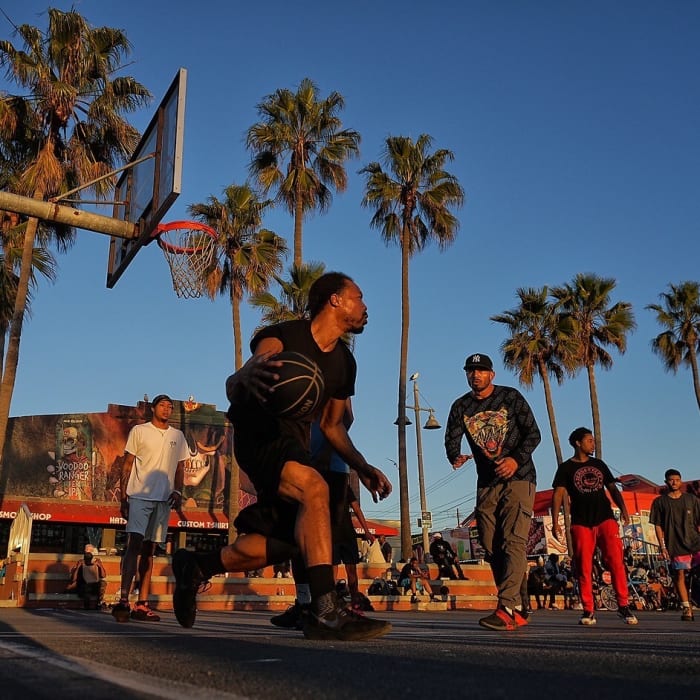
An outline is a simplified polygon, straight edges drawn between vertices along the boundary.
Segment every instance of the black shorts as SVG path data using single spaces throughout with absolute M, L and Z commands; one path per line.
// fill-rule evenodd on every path
M 285 463 L 289 461 L 294 461 L 307 465 L 311 465 L 311 456 L 308 450 L 296 437 L 286 434 L 278 434 L 276 438 L 269 441 L 260 439 L 252 440 L 244 436 L 236 438 L 234 432 L 234 450 L 236 458 L 240 467 L 250 479 L 259 497 L 265 500 L 273 499 L 277 494 L 279 490 L 281 472 Z
M 358 564 L 360 560 L 356 539 L 351 540 L 353 541 L 338 542 L 333 544 L 333 565 L 346 564 Z
M 276 539 L 292 545 L 296 545 L 295 534 L 295 526 L 298 508 L 297 504 L 284 501 L 280 499 L 273 499 L 263 502 L 259 501 L 244 508 L 234 520 L 234 525 L 237 531 L 242 534 L 259 534 L 269 538 Z

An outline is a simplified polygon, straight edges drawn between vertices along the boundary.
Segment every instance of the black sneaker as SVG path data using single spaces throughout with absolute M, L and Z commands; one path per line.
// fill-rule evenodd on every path
M 128 602 L 121 601 L 112 607 L 112 614 L 116 621 L 122 623 L 128 622 L 130 618 L 131 611 Z
M 392 627 L 390 623 L 370 618 L 346 608 L 336 599 L 334 607 L 330 612 L 317 616 L 312 607 L 305 621 L 303 629 L 305 638 L 315 640 L 359 641 L 379 637 L 389 632 Z
M 286 611 L 270 619 L 271 624 L 281 628 L 302 630 L 304 626 L 304 621 L 309 613 L 310 605 L 306 604 L 302 605 L 296 599 L 294 604 L 288 607 Z
M 631 625 L 637 625 L 638 621 L 635 615 L 631 611 L 628 606 L 623 606 L 618 608 L 617 614 L 626 624 Z
M 179 549 L 172 558 L 172 567 L 175 578 L 175 586 L 173 594 L 173 608 L 177 619 L 180 625 L 186 628 L 191 628 L 194 624 L 196 617 L 196 595 L 201 585 L 207 582 L 200 569 L 194 554 L 184 549 Z

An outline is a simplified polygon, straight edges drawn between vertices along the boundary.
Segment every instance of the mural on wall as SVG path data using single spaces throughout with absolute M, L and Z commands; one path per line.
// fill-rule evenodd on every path
M 119 481 L 124 449 L 129 431 L 135 425 L 151 419 L 150 406 L 145 400 L 135 406 L 109 405 L 106 413 L 73 414 L 15 417 L 9 420 L 7 442 L 0 472 L 0 491 L 3 495 L 76 502 L 118 503 L 121 498 Z M 231 465 L 231 427 L 224 414 L 212 405 L 175 401 L 170 425 L 182 430 L 188 442 L 190 456 L 186 463 L 183 500 L 184 507 L 228 512 L 228 488 Z M 245 475 L 241 473 L 239 504 L 243 507 L 255 499 L 254 489 Z

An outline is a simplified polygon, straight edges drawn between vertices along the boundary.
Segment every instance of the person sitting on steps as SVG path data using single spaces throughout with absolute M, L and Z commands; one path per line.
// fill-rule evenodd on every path
M 412 594 L 411 599 L 411 603 L 417 603 L 417 592 L 419 588 L 428 593 L 431 603 L 436 598 L 430 584 L 429 575 L 419 567 L 417 557 L 411 557 L 410 561 L 402 567 L 399 577 L 399 587 L 405 592 L 410 588 Z

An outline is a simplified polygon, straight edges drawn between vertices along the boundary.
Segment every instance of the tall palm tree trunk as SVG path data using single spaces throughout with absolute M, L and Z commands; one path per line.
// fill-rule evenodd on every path
M 303 204 L 301 194 L 297 192 L 295 200 L 294 229 L 294 243 L 293 260 L 294 264 L 298 269 L 302 264 L 302 236 L 303 214 Z
M 401 534 L 401 549 L 403 561 L 408 561 L 412 554 L 411 522 L 410 515 L 408 481 L 406 441 L 406 423 L 404 419 L 406 414 L 406 385 L 407 363 L 410 314 L 409 287 L 409 234 L 408 227 L 404 224 L 401 243 L 401 305 L 402 309 L 399 380 L 398 387 L 398 451 Z
M 0 463 L 3 456 L 12 397 L 16 378 L 22 329 L 32 269 L 32 263 L 34 248 L 34 243 L 39 222 L 35 217 L 28 220 L 24 237 L 20 272 L 15 301 L 13 314 L 10 324 L 9 335 L 0 388 Z M 34 199 L 43 200 L 43 191 L 35 193 Z
M 694 389 L 698 406 L 700 409 L 700 381 L 698 369 L 697 355 L 694 349 L 695 347 L 695 342 L 692 344 L 688 356 L 691 367 Z
M 593 424 L 593 429 L 595 437 L 595 441 L 596 457 L 602 460 L 602 441 L 599 406 L 597 392 L 597 388 L 594 365 L 590 363 L 587 367 L 591 405 Z
M 543 383 L 546 405 L 557 465 L 563 463 L 563 458 L 556 419 L 551 392 L 551 385 L 544 361 L 540 359 L 538 363 L 538 370 Z M 571 535 L 570 502 L 567 495 L 563 500 L 564 513 L 565 536 L 569 555 L 573 556 L 573 543 Z
M 551 385 L 544 361 L 540 360 L 538 363 L 538 369 L 543 385 L 545 395 L 546 405 L 555 454 L 557 464 L 561 464 L 563 459 L 556 419 L 551 392 Z
M 233 441 L 231 441 L 230 449 L 231 461 L 228 500 L 228 540 L 230 544 L 237 538 L 237 532 L 234 526 L 234 521 L 239 513 L 240 469 L 233 451 Z M 232 311 L 232 321 L 234 341 L 234 363 L 236 372 L 242 367 L 242 346 L 240 312 L 241 299 L 235 293 L 231 284 L 230 298 Z

